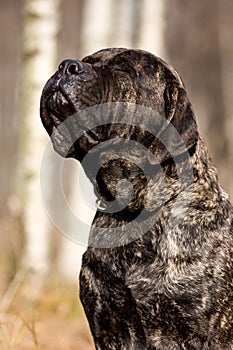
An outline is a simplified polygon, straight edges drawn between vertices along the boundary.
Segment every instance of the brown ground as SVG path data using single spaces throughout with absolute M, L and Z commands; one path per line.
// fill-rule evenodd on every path
M 31 283 L 27 284 L 23 283 L 17 290 L 12 301 L 6 310 L 0 311 L 0 349 L 5 350 L 94 350 L 94 347 L 86 320 L 80 303 L 77 296 L 77 286 L 73 285 L 65 285 L 60 279 L 52 280 L 41 290 L 36 298 L 31 299 L 35 288 Z

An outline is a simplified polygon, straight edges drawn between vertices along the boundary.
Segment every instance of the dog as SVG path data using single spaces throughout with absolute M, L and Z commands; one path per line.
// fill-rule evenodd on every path
M 199 134 L 194 112 L 182 80 L 176 71 L 161 59 L 145 51 L 120 48 L 110 48 L 99 51 L 80 60 L 64 60 L 45 86 L 42 93 L 40 110 L 42 123 L 50 136 L 55 150 L 64 157 L 73 157 L 80 162 L 93 185 L 97 198 L 97 210 L 91 229 L 88 247 L 83 257 L 80 279 L 80 297 L 87 317 L 97 350 L 166 350 L 229 350 L 233 348 L 233 210 L 228 197 L 218 183 L 217 172 L 208 155 L 205 143 Z

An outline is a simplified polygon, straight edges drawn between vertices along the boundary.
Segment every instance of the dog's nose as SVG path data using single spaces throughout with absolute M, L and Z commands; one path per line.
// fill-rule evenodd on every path
M 70 74 L 68 75 L 78 74 L 82 72 L 83 70 L 82 63 L 80 61 L 68 59 L 67 60 L 63 60 L 59 65 L 58 69 L 63 73 L 61 74 Z

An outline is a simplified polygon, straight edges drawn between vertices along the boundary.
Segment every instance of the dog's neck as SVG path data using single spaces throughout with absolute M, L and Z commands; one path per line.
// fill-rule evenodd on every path
M 196 146 L 197 152 L 191 153 L 189 157 L 168 161 L 160 165 L 153 165 L 149 164 L 147 158 L 141 154 L 134 154 L 135 162 L 118 157 L 114 153 L 104 152 L 94 154 L 93 159 L 95 159 L 95 166 L 84 169 L 93 184 L 97 200 L 97 210 L 105 212 L 116 212 L 125 209 L 132 213 L 135 213 L 145 209 L 150 212 L 155 211 L 187 189 L 204 177 L 211 177 L 211 182 L 218 186 L 217 174 L 215 169 L 208 157 L 207 151 L 203 140 L 199 139 Z
M 141 237 L 154 226 L 154 235 L 163 234 L 160 227 L 167 227 L 168 222 L 175 230 L 175 225 L 182 224 L 189 215 L 193 216 L 193 198 L 205 198 L 205 202 L 201 202 L 201 205 L 216 212 L 220 201 L 224 201 L 226 206 L 229 206 L 228 201 L 224 192 L 218 184 L 216 171 L 209 158 L 204 144 L 200 138 L 197 144 L 196 152 L 187 159 L 180 159 L 180 163 L 168 162 L 163 165 L 163 170 L 162 174 L 153 166 L 154 173 L 150 173 L 151 177 L 145 176 L 135 164 L 131 164 L 133 170 L 129 171 L 128 164 L 121 160 L 113 160 L 100 170 L 96 179 L 92 179 L 98 197 L 97 208 L 97 212 L 92 227 L 89 240 L 90 246 L 111 247 L 126 244 L 136 240 Z M 129 183 L 133 184 L 133 196 L 131 191 L 132 187 Z M 118 187 L 119 196 L 116 196 L 117 192 Z M 200 206 L 200 201 L 195 205 Z M 207 182 L 209 185 L 208 189 L 206 186 Z
M 155 211 L 169 201 L 174 198 L 187 187 L 191 185 L 195 179 L 193 174 L 192 161 L 192 157 L 183 159 L 182 157 L 176 162 L 170 160 L 163 164 L 151 165 L 143 154 L 134 155 L 134 162 L 126 159 L 114 157 L 116 155 L 104 152 L 94 155 L 96 166 L 91 167 L 84 169 L 93 184 L 97 200 L 97 210 L 105 212 L 115 212 L 126 208 L 129 212 L 134 213 L 138 212 L 145 208 L 148 212 Z M 97 173 L 92 169 L 98 169 Z

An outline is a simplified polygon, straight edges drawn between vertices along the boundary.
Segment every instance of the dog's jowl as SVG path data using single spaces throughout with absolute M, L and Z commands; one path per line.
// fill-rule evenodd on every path
M 181 79 L 175 70 L 159 58 L 144 51 L 115 48 L 100 51 L 81 60 L 64 60 L 45 86 L 41 98 L 41 120 L 51 139 L 55 150 L 64 157 L 73 157 L 80 162 L 93 185 L 97 199 L 97 210 L 90 233 L 88 247 L 84 255 L 80 279 L 80 296 L 98 350 L 132 350 L 155 349 L 171 350 L 190 349 L 220 350 L 233 349 L 233 210 L 228 197 L 218 183 L 216 170 L 209 158 L 205 144 L 198 132 L 195 115 Z

